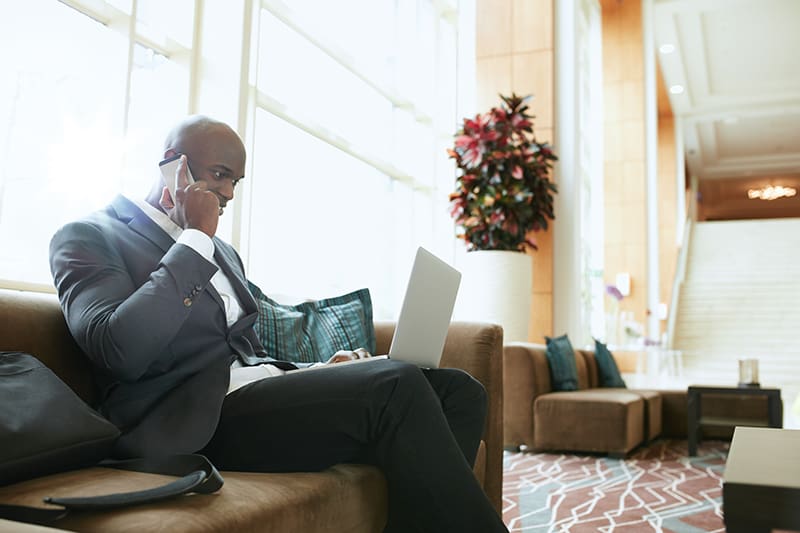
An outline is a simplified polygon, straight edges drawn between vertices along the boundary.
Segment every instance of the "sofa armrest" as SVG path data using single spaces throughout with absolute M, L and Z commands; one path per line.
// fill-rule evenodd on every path
M 54 294 L 33 292 L 9 289 L 0 289 L 0 351 L 21 351 L 33 355 L 49 368 L 90 405 L 94 402 L 94 392 L 91 375 L 91 364 L 76 343 L 70 333 L 60 307 L 58 297 Z
M 501 326 L 494 324 L 471 322 L 452 322 L 449 328 L 440 366 L 463 369 L 481 382 L 487 391 L 488 401 L 487 419 L 484 434 L 484 440 L 487 452 L 485 470 L 484 489 L 498 512 L 502 512 L 502 456 L 503 376 L 503 331 Z M 375 322 L 377 346 L 377 354 L 388 353 L 395 326 L 394 322 Z
M 522 445 L 534 447 L 534 402 L 538 396 L 552 392 L 549 368 L 546 356 L 546 346 L 542 345 L 522 342 L 513 342 L 505 345 L 503 349 L 503 379 L 504 401 L 503 421 L 504 435 L 503 442 L 505 446 L 516 447 Z

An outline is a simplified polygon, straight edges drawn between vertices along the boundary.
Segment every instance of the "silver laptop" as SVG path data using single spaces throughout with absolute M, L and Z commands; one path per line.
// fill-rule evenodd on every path
M 337 368 L 344 365 L 365 363 L 390 358 L 408 362 L 427 368 L 437 368 L 441 358 L 456 299 L 461 277 L 461 273 L 420 246 L 417 252 L 388 355 L 376 355 L 372 357 L 341 362 L 331 365 L 316 365 L 293 370 L 292 372 L 314 371 L 318 369 Z
M 435 368 L 439 366 L 461 279 L 461 273 L 425 249 L 419 246 L 414 262 L 389 352 L 390 358 L 413 363 L 421 367 Z

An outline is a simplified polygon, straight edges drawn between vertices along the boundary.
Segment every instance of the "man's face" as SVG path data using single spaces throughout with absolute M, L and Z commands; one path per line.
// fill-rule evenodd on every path
M 233 131 L 221 126 L 186 140 L 182 148 L 188 159 L 189 170 L 196 181 L 205 181 L 209 190 L 213 192 L 218 196 L 221 210 L 234 198 L 234 190 L 239 181 L 243 178 L 246 158 L 245 151 L 240 139 Z

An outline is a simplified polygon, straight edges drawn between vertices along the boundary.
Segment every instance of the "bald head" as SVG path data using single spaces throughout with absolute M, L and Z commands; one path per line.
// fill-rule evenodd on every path
M 172 150 L 178 153 L 183 153 L 190 157 L 192 149 L 199 148 L 207 148 L 207 144 L 213 141 L 231 143 L 231 149 L 238 148 L 244 154 L 244 145 L 236 132 L 226 124 L 204 115 L 190 115 L 177 124 L 169 133 L 165 139 L 164 148 L 165 152 Z
M 183 119 L 170 131 L 165 140 L 163 158 L 167 158 L 180 154 L 186 155 L 189 169 L 194 180 L 207 182 L 209 190 L 219 196 L 221 208 L 233 198 L 233 190 L 236 184 L 244 175 L 246 153 L 244 145 L 238 134 L 227 124 L 203 115 L 192 115 Z M 165 184 L 163 178 L 159 177 L 147 199 L 152 205 L 159 205 Z

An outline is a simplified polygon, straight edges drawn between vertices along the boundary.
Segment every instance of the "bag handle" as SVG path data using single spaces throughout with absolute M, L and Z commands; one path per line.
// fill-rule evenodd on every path
M 85 497 L 44 498 L 44 502 L 62 507 L 61 509 L 49 509 L 18 505 L 0 504 L 0 518 L 43 525 L 48 525 L 64 517 L 72 511 L 82 511 L 103 510 L 155 502 L 192 492 L 206 494 L 213 493 L 222 487 L 224 480 L 214 466 L 206 457 L 196 454 L 188 454 L 123 460 L 111 460 L 100 462 L 99 466 L 131 471 L 179 476 L 181 478 L 153 488 L 122 493 Z

